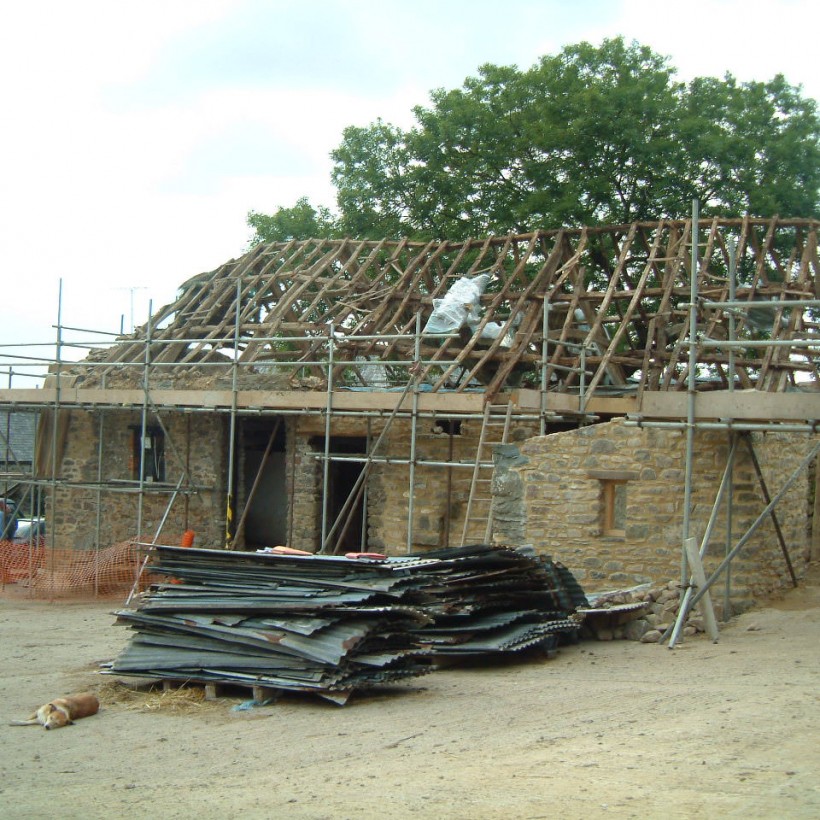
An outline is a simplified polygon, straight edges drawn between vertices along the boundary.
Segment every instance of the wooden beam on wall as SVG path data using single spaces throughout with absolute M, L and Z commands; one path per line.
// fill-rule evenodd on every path
M 695 404 L 695 413 L 697 419 L 724 419 L 774 421 L 797 421 L 820 420 L 820 393 L 771 393 L 754 390 L 698 392 Z M 680 392 L 644 392 L 637 413 L 648 418 L 682 419 L 686 417 L 687 394 Z

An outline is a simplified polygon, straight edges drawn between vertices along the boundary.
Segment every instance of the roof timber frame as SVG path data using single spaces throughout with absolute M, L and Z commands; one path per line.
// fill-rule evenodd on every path
M 687 389 L 692 220 L 555 230 L 455 242 L 312 240 L 256 246 L 246 255 L 183 283 L 174 302 L 162 308 L 147 325 L 92 356 L 91 385 L 104 374 L 143 366 L 147 338 L 152 365 L 173 367 L 240 364 L 259 375 L 300 364 L 321 381 L 325 379 L 331 326 L 333 330 L 334 384 L 369 386 L 359 367 L 368 362 L 384 365 L 396 384 L 406 384 L 414 353 L 414 332 L 431 314 L 434 304 L 460 277 L 488 273 L 494 275 L 481 300 L 482 319 L 476 332 L 419 340 L 423 379 L 434 392 L 447 388 L 460 393 L 481 382 L 489 399 L 517 384 L 559 392 L 615 390 L 670 391 Z M 819 382 L 817 355 L 800 343 L 820 337 L 816 312 L 788 306 L 736 312 L 717 303 L 728 300 L 731 247 L 737 261 L 737 302 L 817 300 L 820 280 L 816 220 L 747 218 L 699 220 L 698 327 L 697 372 L 726 387 L 731 359 L 740 386 L 769 392 L 785 391 L 799 373 Z M 784 344 L 761 349 L 750 347 L 731 351 L 705 342 L 728 339 L 731 315 L 737 341 L 773 340 Z M 480 332 L 492 321 L 504 327 L 495 339 L 483 339 Z M 507 332 L 514 333 L 511 347 L 503 346 Z

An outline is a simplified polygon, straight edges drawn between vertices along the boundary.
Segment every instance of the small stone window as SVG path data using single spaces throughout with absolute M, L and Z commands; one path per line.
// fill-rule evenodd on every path
M 626 527 L 627 481 L 602 480 L 602 535 L 625 537 Z
M 144 437 L 142 426 L 131 425 L 132 441 L 131 476 L 132 480 L 140 480 L 141 446 L 142 442 L 142 456 L 144 460 L 143 477 L 146 482 L 165 482 L 165 457 L 164 434 L 161 427 L 145 427 Z
M 602 470 L 588 472 L 589 477 L 598 480 L 601 486 L 600 507 L 601 535 L 622 538 L 626 536 L 627 514 L 628 482 L 638 478 L 638 473 L 629 471 Z

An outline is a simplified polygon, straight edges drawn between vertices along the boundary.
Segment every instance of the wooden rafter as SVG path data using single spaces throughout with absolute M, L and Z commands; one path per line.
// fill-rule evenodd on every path
M 686 383 L 691 221 L 681 220 L 553 230 L 463 241 L 311 240 L 257 246 L 240 258 L 182 284 L 177 300 L 159 310 L 152 322 L 150 361 L 161 365 L 164 382 L 185 370 L 222 373 L 236 361 L 246 373 L 296 372 L 293 364 L 315 362 L 312 373 L 323 378 L 330 323 L 337 334 L 337 367 L 332 379 L 335 386 L 360 370 L 351 385 L 368 386 L 358 362 L 389 362 L 390 378 L 400 385 L 409 379 L 416 325 L 427 321 L 434 306 L 460 278 L 490 272 L 494 277 L 480 301 L 478 326 L 446 339 L 421 338 L 422 378 L 432 392 L 482 386 L 489 400 L 515 383 L 538 388 L 546 367 L 546 391 L 571 392 L 578 390 L 582 344 L 591 377 L 586 388 L 590 395 L 602 388 L 641 392 L 683 389 Z M 721 302 L 728 297 L 728 245 L 735 244 L 738 263 L 737 298 L 742 301 L 816 299 L 820 268 L 817 241 L 818 220 L 744 219 L 702 219 L 698 287 L 704 301 Z M 787 346 L 760 353 L 738 351 L 734 358 L 740 385 L 778 393 L 798 376 L 817 379 L 816 357 Z M 89 387 L 105 378 L 136 384 L 145 362 L 145 326 L 106 349 L 93 352 L 85 374 Z M 763 329 L 741 312 L 735 321 L 739 340 L 811 338 L 820 334 L 815 312 L 774 309 L 772 327 Z M 698 305 L 698 337 L 726 339 L 729 312 L 723 308 Z M 699 373 L 711 372 L 727 384 L 728 351 L 703 344 L 697 351 Z M 545 301 L 548 314 L 547 362 L 542 362 Z M 481 333 L 491 322 L 501 327 L 501 334 L 482 339 Z

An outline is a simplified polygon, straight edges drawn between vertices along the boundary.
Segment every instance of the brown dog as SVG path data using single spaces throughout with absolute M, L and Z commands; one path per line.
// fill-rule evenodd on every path
M 86 692 L 75 695 L 56 699 L 40 707 L 32 714 L 28 720 L 20 721 L 11 721 L 10 725 L 16 726 L 35 725 L 42 725 L 46 730 L 62 727 L 71 724 L 76 720 L 96 714 L 99 709 L 99 701 L 95 695 Z

